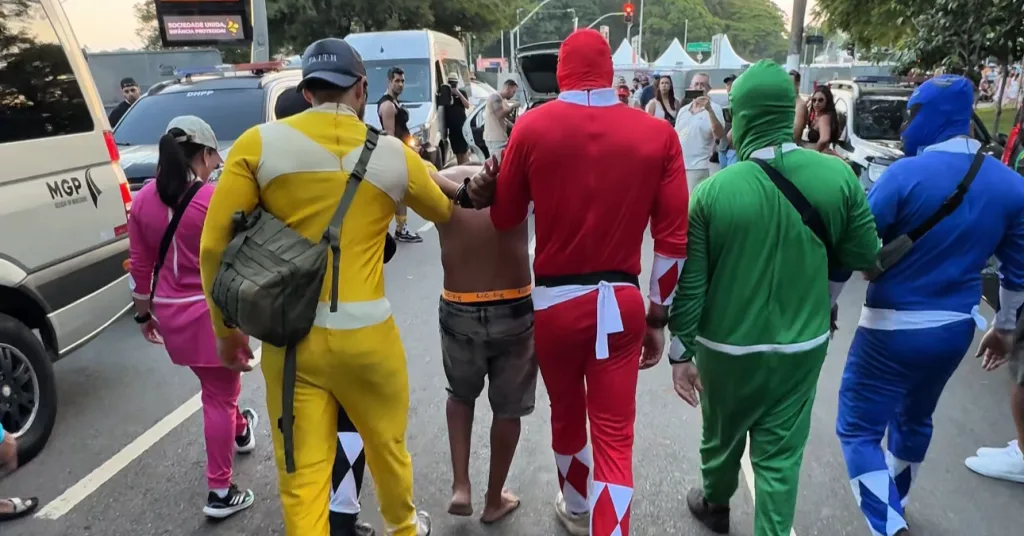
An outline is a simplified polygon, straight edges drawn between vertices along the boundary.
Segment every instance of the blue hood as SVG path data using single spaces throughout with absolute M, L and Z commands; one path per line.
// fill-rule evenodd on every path
M 904 146 L 904 153 L 909 156 L 915 156 L 925 147 L 959 136 L 969 136 L 974 100 L 974 86 L 968 79 L 957 75 L 942 75 L 927 81 L 916 89 L 908 101 L 909 119 L 901 134 Z

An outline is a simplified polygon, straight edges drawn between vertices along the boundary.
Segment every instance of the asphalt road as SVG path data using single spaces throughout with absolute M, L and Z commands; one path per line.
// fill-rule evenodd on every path
M 117 536 L 184 535 L 227 536 L 283 534 L 265 407 L 263 380 L 258 370 L 244 377 L 242 402 L 261 412 L 257 452 L 237 460 L 236 481 L 255 490 L 258 502 L 251 510 L 220 523 L 207 522 L 200 512 L 206 498 L 201 412 L 195 412 L 198 383 L 189 371 L 172 365 L 160 347 L 145 343 L 131 319 L 124 318 L 86 347 L 57 365 L 61 409 L 55 432 L 42 456 L 0 483 L 0 496 L 38 495 L 53 519 L 32 518 L 1 527 L 3 536 Z M 450 473 L 444 416 L 445 381 L 440 362 L 436 308 L 442 277 L 436 231 L 427 227 L 422 244 L 402 244 L 394 261 L 386 268 L 387 290 L 407 349 L 411 386 L 409 443 L 415 466 L 415 489 L 418 505 L 433 514 L 436 535 L 447 536 L 507 535 L 512 536 L 563 535 L 551 510 L 558 482 L 550 446 L 549 415 L 543 388 L 539 386 L 537 412 L 524 422 L 522 439 L 508 484 L 524 499 L 521 509 L 503 523 L 486 529 L 473 518 L 452 518 L 444 513 L 450 490 Z M 1024 509 L 1024 486 L 990 480 L 970 473 L 962 463 L 980 445 L 1001 446 L 1013 435 L 1007 402 L 1010 383 L 1005 372 L 984 373 L 975 359 L 966 359 L 946 390 L 935 419 L 936 431 L 933 445 L 911 498 L 909 518 L 918 536 L 1020 536 Z M 699 482 L 700 413 L 678 399 L 671 388 L 668 363 L 664 362 L 640 376 L 635 458 L 636 490 L 632 515 L 634 536 L 709 535 L 690 518 L 682 501 L 687 489 Z M 841 328 L 834 340 L 820 380 L 812 432 L 805 458 L 794 534 L 832 536 L 870 534 L 852 498 L 834 429 L 838 383 L 866 285 L 854 280 L 841 298 Z M 479 511 L 486 476 L 488 404 L 479 403 L 472 469 L 475 483 L 475 504 Z M 734 535 L 752 535 L 752 504 L 748 481 L 744 479 L 732 502 Z M 382 528 L 372 490 L 364 496 L 364 518 Z M 649 277 L 651 243 L 645 245 L 643 282 Z M 412 215 L 412 228 L 424 223 Z M 51 505 L 63 493 L 67 499 Z

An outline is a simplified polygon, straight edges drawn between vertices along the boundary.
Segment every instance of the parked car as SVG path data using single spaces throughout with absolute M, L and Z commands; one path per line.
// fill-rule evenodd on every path
M 89 342 L 128 310 L 132 300 L 123 264 L 128 258 L 127 219 L 131 198 L 111 129 L 92 75 L 59 0 L 39 0 L 22 3 L 25 11 L 13 16 L 14 7 L 0 6 L 0 26 L 20 44 L 7 48 L 0 69 L 0 91 L 5 96 L 0 111 L 0 157 L 4 170 L 0 177 L 0 320 L 0 426 L 18 438 L 20 460 L 29 461 L 46 445 L 56 421 L 58 406 L 54 363 Z M 15 75 L 26 83 L 11 83 Z
M 121 163 L 133 192 L 139 190 L 147 180 L 155 176 L 158 157 L 158 142 L 172 118 L 182 115 L 195 115 L 208 122 L 218 137 L 221 153 L 225 158 L 234 140 L 251 127 L 274 119 L 274 105 L 278 97 L 287 91 L 294 91 L 301 78 L 301 71 L 295 68 L 287 68 L 284 62 L 212 66 L 178 70 L 175 79 L 157 84 L 148 90 L 126 113 L 114 130 L 114 138 L 121 152 Z
M 840 135 L 835 147 L 835 152 L 850 163 L 867 192 L 890 162 L 902 156 L 900 133 L 901 126 L 907 117 L 907 103 L 914 90 L 914 86 L 910 84 L 899 84 L 880 79 L 863 77 L 848 81 L 832 81 L 828 83 L 834 97 L 840 125 Z M 1002 155 L 1004 139 L 992 136 L 978 117 L 974 114 L 972 136 L 982 144 L 982 151 L 998 158 Z
M 559 92 L 557 77 L 558 52 L 561 45 L 560 40 L 551 42 L 540 42 L 522 46 L 518 48 L 515 57 L 522 88 L 526 96 L 526 101 L 520 113 L 526 113 L 530 110 L 556 98 Z
M 474 107 L 486 101 L 487 98 L 492 94 L 497 93 L 497 91 L 487 83 L 477 80 L 472 80 L 470 84 L 470 104 Z

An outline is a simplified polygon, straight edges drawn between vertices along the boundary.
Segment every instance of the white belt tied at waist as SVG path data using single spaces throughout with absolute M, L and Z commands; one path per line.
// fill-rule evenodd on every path
M 865 328 L 890 331 L 895 330 L 908 330 L 933 328 L 968 319 L 973 319 L 978 330 L 985 330 L 987 326 L 987 321 L 981 314 L 978 306 L 974 306 L 970 314 L 951 311 L 908 311 L 888 309 L 877 309 L 864 306 L 862 310 L 858 325 Z
M 612 334 L 624 331 L 621 314 L 615 293 L 615 286 L 634 286 L 629 283 L 610 283 L 603 281 L 596 285 L 566 285 L 555 287 L 536 286 L 533 291 L 534 310 L 543 310 L 585 295 L 596 290 L 598 294 L 597 301 L 597 334 L 595 346 L 596 359 L 605 359 L 609 357 L 608 337 Z
M 391 315 L 390 305 L 386 297 L 375 300 L 352 302 L 337 302 L 337 311 L 330 312 L 331 303 L 327 302 L 318 303 L 314 322 L 314 326 L 335 330 L 345 330 L 358 329 L 376 325 L 388 319 Z

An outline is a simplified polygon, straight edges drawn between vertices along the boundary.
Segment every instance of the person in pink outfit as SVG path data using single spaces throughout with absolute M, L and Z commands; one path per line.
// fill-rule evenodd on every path
M 251 409 L 239 410 L 238 401 L 241 385 L 241 373 L 222 366 L 201 282 L 199 262 L 200 240 L 209 202 L 215 187 L 206 183 L 212 171 L 222 163 L 214 133 L 207 123 L 195 116 L 181 116 L 172 120 L 159 143 L 159 159 L 156 179 L 147 183 L 134 197 L 129 218 L 130 272 L 137 321 L 145 338 L 151 343 L 164 345 L 173 363 L 189 367 L 199 380 L 201 387 L 207 460 L 208 500 L 202 512 L 212 518 L 225 518 L 250 507 L 255 500 L 252 490 L 240 490 L 231 480 L 234 453 L 251 453 L 255 448 L 256 413 Z M 247 358 L 253 358 L 248 346 L 244 344 Z

